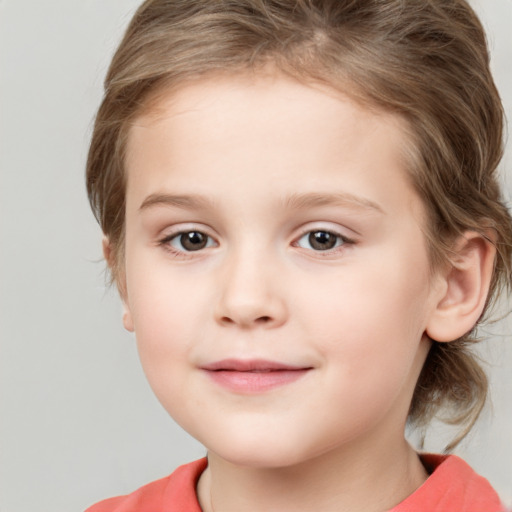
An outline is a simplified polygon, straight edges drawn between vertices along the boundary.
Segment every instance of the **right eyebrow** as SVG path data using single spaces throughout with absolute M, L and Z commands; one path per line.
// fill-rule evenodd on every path
M 206 197 L 194 194 L 186 195 L 176 195 L 160 193 L 152 194 L 146 197 L 139 208 L 139 212 L 156 206 L 164 206 L 175 207 L 183 209 L 211 209 L 213 206 L 213 202 Z

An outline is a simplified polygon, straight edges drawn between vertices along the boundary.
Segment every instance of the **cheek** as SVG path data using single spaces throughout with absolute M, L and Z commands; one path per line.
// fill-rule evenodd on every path
M 309 294 L 296 294 L 297 307 L 306 313 L 304 317 L 311 320 L 320 336 L 325 339 L 334 338 L 333 343 L 339 336 L 351 339 L 357 346 L 373 343 L 384 340 L 386 333 L 398 333 L 412 341 L 419 341 L 427 310 L 428 278 L 417 275 L 415 268 L 410 272 L 404 272 L 404 265 L 397 265 L 397 269 L 391 268 L 381 269 L 363 265 L 360 269 L 352 268 L 347 272 L 342 272 L 316 284 L 315 288 L 309 286 Z M 318 291 L 312 293 L 313 288 Z
M 133 322 L 141 362 L 151 384 L 168 374 L 169 361 L 180 363 L 185 360 L 194 340 L 193 335 L 194 330 L 201 322 L 197 287 L 185 287 L 177 276 L 171 275 L 165 265 L 158 266 L 152 261 L 147 261 L 142 257 L 133 256 L 128 260 L 126 272 L 127 280 L 128 305 Z
M 149 338 L 146 334 L 152 334 L 155 339 L 161 339 L 162 335 L 172 334 L 191 325 L 186 319 L 192 315 L 198 315 L 199 311 L 197 305 L 199 301 L 200 287 L 194 285 L 194 280 L 186 277 L 186 273 L 172 265 L 166 257 L 153 250 L 135 248 L 127 255 L 126 270 L 127 293 L 129 306 L 132 314 L 136 333 Z
M 189 367 L 191 351 L 195 340 L 194 328 L 197 324 L 197 307 L 195 312 L 190 303 L 190 297 L 185 297 L 163 282 L 172 282 L 151 277 L 146 274 L 132 279 L 128 284 L 132 286 L 131 303 L 137 345 L 140 361 L 148 382 L 156 396 L 168 412 L 180 423 L 180 414 L 186 414 L 187 408 L 194 406 L 192 394 L 188 404 L 183 404 L 183 388 L 191 388 Z
M 303 315 L 301 327 L 311 339 L 316 339 L 326 361 L 333 361 L 344 368 L 340 375 L 345 375 L 348 382 L 356 383 L 364 394 L 365 383 L 377 394 L 388 385 L 392 386 L 405 379 L 413 365 L 424 330 L 427 311 L 426 304 L 429 277 L 420 275 L 415 268 L 408 269 L 401 265 L 389 266 L 384 270 L 366 265 L 361 269 L 342 275 L 318 288 L 323 291 L 303 302 L 301 309 L 308 312 Z

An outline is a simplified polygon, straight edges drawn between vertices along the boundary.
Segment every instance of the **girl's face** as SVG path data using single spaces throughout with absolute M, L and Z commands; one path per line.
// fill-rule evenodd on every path
M 407 136 L 400 120 L 388 114 L 371 112 L 338 93 L 275 76 L 257 78 L 214 78 L 187 85 L 162 100 L 154 111 L 138 118 L 130 132 L 127 155 L 126 260 L 125 326 L 136 334 L 142 364 L 153 390 L 172 417 L 216 455 L 236 464 L 263 467 L 289 466 L 323 454 L 386 442 L 403 442 L 403 430 L 413 390 L 429 346 L 425 331 L 440 296 L 440 287 L 431 276 L 424 234 L 422 204 L 407 180 L 403 154 Z

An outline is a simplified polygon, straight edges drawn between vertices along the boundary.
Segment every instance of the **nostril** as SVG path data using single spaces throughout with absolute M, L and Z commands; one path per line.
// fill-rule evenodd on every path
M 264 325 L 268 324 L 272 322 L 272 317 L 267 315 L 263 316 L 257 317 L 252 320 L 240 319 L 231 318 L 230 316 L 223 316 L 220 318 L 220 322 L 225 325 L 236 324 L 243 326 L 249 327 L 251 325 Z
M 263 316 L 256 319 L 256 323 L 269 323 L 267 322 L 271 321 L 271 317 L 267 316 Z

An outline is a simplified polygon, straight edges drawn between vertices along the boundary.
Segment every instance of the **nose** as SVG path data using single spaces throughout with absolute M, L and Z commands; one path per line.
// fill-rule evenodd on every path
M 225 268 L 221 275 L 222 281 L 219 285 L 219 294 L 215 314 L 217 323 L 227 326 L 231 325 L 246 329 L 250 329 L 258 327 L 267 328 L 275 328 L 285 323 L 288 315 L 282 282 L 279 278 L 279 267 L 267 257 L 262 257 L 253 250 L 233 255 L 224 262 Z

